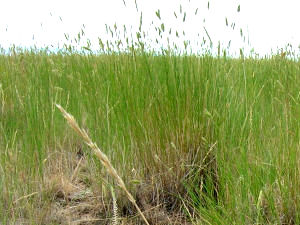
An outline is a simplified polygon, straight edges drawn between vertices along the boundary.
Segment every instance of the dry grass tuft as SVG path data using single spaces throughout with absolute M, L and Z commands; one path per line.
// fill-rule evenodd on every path
M 68 224 L 96 224 L 97 221 L 100 221 L 99 217 L 99 213 L 104 211 L 104 206 L 90 188 L 89 188 L 84 184 L 80 182 L 71 182 L 67 177 L 60 175 L 54 175 L 52 179 L 49 180 L 48 185 L 49 191 L 53 198 L 50 207 L 50 211 L 47 217 L 43 220 L 49 223 Z
M 109 218 L 110 212 L 110 203 L 103 198 L 104 196 L 99 187 L 92 165 L 88 164 L 88 159 L 83 155 L 78 155 L 78 146 L 76 144 L 75 149 L 65 152 L 63 147 L 62 152 L 58 152 L 48 157 L 45 163 L 44 183 L 42 191 L 43 201 L 42 207 L 45 212 L 41 224 L 66 224 L 85 225 L 108 224 L 112 220 Z

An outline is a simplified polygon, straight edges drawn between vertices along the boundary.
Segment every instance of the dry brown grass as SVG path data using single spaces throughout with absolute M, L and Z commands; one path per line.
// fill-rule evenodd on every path
M 81 146 L 77 144 L 66 147 L 70 150 L 66 153 L 65 147 L 61 147 L 54 154 L 50 154 L 44 164 L 44 180 L 41 194 L 43 201 L 41 206 L 45 212 L 40 223 L 36 224 L 55 224 L 70 225 L 68 224 L 83 225 L 110 224 L 112 220 L 111 215 L 111 204 L 109 200 L 110 196 L 103 192 L 104 187 L 99 184 L 99 178 L 96 173 L 95 165 L 91 163 L 84 153 L 81 152 Z M 38 208 L 35 211 L 36 214 L 43 214 Z

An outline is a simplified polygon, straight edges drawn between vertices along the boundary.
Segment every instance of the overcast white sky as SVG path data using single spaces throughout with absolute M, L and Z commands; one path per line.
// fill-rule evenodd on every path
M 297 50 L 300 43 L 300 31 L 299 27 L 300 15 L 300 0 L 211 0 L 208 8 L 208 0 L 137 0 L 138 11 L 133 0 L 125 0 L 126 8 L 122 0 L 48 0 L 0 0 L 1 4 L 0 23 L 0 46 L 7 48 L 13 44 L 17 46 L 27 47 L 35 45 L 39 47 L 50 46 L 61 46 L 66 42 L 64 34 L 68 33 L 71 37 L 75 37 L 85 24 L 85 37 L 91 40 L 94 48 L 98 45 L 97 37 L 104 39 L 110 38 L 106 33 L 105 24 L 112 26 L 116 23 L 121 32 L 125 24 L 128 31 L 135 33 L 139 26 L 140 12 L 143 16 L 143 30 L 147 32 L 147 40 L 154 41 L 158 36 L 154 26 L 160 26 L 163 21 L 167 32 L 171 28 L 173 32 L 170 37 L 172 41 L 182 45 L 184 40 L 190 40 L 192 48 L 196 52 L 202 42 L 203 37 L 208 40 L 205 28 L 212 40 L 215 50 L 219 40 L 224 48 L 231 39 L 231 47 L 234 52 L 243 47 L 248 51 L 253 47 L 256 52 L 262 54 L 270 53 L 271 47 L 273 50 L 284 47 L 289 43 Z M 161 21 L 156 17 L 155 12 L 160 8 Z M 240 35 L 240 28 L 242 28 L 246 39 L 244 42 Z M 160 44 L 166 43 L 167 34 L 163 40 L 159 40 Z M 179 38 L 174 37 L 176 29 L 179 33 Z M 235 30 L 231 28 L 231 23 L 235 23 Z M 186 12 L 186 19 L 183 23 L 184 12 Z M 241 11 L 236 12 L 239 4 Z M 227 18 L 228 26 L 226 26 L 225 18 Z M 185 36 L 181 35 L 184 29 Z M 250 48 L 247 41 L 249 37 Z

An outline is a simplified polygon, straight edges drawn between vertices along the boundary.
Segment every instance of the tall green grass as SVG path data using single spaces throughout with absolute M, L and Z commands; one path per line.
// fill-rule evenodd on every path
M 32 224 L 43 224 L 46 208 L 43 202 L 51 201 L 43 193 L 46 160 L 58 152 L 76 152 L 80 143 L 55 108 L 54 103 L 61 104 L 76 118 L 109 157 L 133 192 L 137 189 L 134 180 L 148 185 L 156 181 L 156 191 L 162 197 L 174 196 L 172 200 L 164 200 L 166 206 L 170 202 L 183 210 L 187 216 L 191 213 L 196 224 L 300 224 L 299 174 L 300 104 L 300 63 L 277 56 L 265 59 L 245 59 L 215 58 L 209 55 L 197 56 L 154 55 L 133 50 L 129 53 L 96 55 L 62 54 L 47 54 L 43 52 L 26 51 L 0 57 L 1 88 L 0 92 L 1 112 L 0 128 L 1 132 L 0 147 L 1 172 L 0 219 L 2 224 L 11 224 L 20 219 L 25 219 Z M 96 164 L 94 176 L 103 170 L 94 158 L 89 159 Z M 19 198 L 35 192 L 39 194 L 16 202 Z M 35 209 L 37 204 L 44 209 Z M 132 175 L 133 169 L 138 175 Z

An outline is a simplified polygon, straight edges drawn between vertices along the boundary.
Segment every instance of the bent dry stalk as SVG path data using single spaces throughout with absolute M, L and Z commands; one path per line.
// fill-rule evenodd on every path
M 133 197 L 127 189 L 124 182 L 110 162 L 108 158 L 100 149 L 90 138 L 84 129 L 81 129 L 72 115 L 65 111 L 63 107 L 57 104 L 56 105 L 56 106 L 62 113 L 64 117 L 67 121 L 71 128 L 75 130 L 78 135 L 82 137 L 87 145 L 92 149 L 94 153 L 104 166 L 107 170 L 107 171 L 116 181 L 118 185 L 126 194 L 128 198 L 134 205 L 144 221 L 147 225 L 149 225 L 148 221 L 147 220 L 141 210 L 136 203 L 135 199 Z

